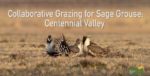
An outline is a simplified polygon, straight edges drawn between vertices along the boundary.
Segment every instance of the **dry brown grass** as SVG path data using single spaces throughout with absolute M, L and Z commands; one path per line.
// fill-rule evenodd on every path
M 106 47 L 111 46 L 111 50 L 116 51 L 123 53 L 123 54 L 127 56 L 123 58 L 114 57 L 110 58 L 110 57 L 106 58 L 96 57 L 95 58 L 89 57 L 83 58 L 85 57 L 77 57 L 73 58 L 69 57 L 61 57 L 55 58 L 47 56 L 44 52 L 45 48 L 44 43 L 45 45 L 46 38 L 48 34 L 47 33 L 41 34 L 16 34 L 13 33 L 9 34 L 1 34 L 0 43 L 0 63 L 0 67 L 1 75 L 6 75 L 10 76 L 12 75 L 23 76 L 27 75 L 31 76 L 36 75 L 40 76 L 43 75 L 53 75 L 51 76 L 60 75 L 65 75 L 63 76 L 70 75 L 75 75 L 73 76 L 79 75 L 83 75 L 87 76 L 96 75 L 96 76 L 103 75 L 109 75 L 107 74 L 118 76 L 127 76 L 128 74 L 128 69 L 130 66 L 134 66 L 139 64 L 143 64 L 145 68 L 145 71 L 148 75 L 150 70 L 149 61 L 149 42 L 150 42 L 148 38 L 150 37 L 149 35 L 129 34 L 123 35 L 125 34 L 109 34 L 105 33 L 98 35 L 100 34 L 91 34 L 92 38 L 93 41 L 97 43 L 101 46 L 105 48 Z M 74 32 L 75 33 L 72 37 L 71 33 L 66 33 L 65 35 L 68 40 L 71 44 L 74 42 L 77 37 L 82 37 L 82 34 L 78 34 Z M 55 37 L 59 37 L 59 34 L 51 33 Z M 128 55 L 130 56 L 132 57 L 128 57 Z

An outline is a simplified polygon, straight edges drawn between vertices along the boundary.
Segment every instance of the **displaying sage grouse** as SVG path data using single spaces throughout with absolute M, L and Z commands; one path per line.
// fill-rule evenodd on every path
M 71 51 L 67 42 L 64 35 L 62 33 L 62 36 L 60 42 L 59 47 L 61 54 L 65 54 L 65 56 L 69 56 L 70 51 Z
M 84 56 L 91 55 L 89 56 L 95 57 L 97 55 L 90 49 L 89 48 L 89 47 L 91 43 L 90 38 L 86 37 L 88 36 L 83 36 L 82 41 L 81 43 L 80 41 L 80 44 L 78 46 L 80 50 L 79 53 L 76 54 L 76 56 Z
M 111 51 L 106 49 L 105 49 L 99 46 L 95 43 L 91 41 L 89 37 L 85 36 L 83 36 L 83 42 L 85 51 L 87 51 L 89 55 L 94 56 L 101 56 L 105 55 Z
M 96 56 L 105 57 L 124 57 L 124 54 L 122 54 L 119 52 L 111 50 L 108 48 L 103 48 L 99 46 L 95 43 L 91 41 L 89 37 L 85 36 L 83 36 L 83 50 L 84 48 L 83 52 L 84 51 L 86 55 L 90 55 L 94 57 Z
M 56 48 L 55 42 L 52 38 L 50 34 L 47 39 L 46 51 L 49 56 L 59 56 L 60 55 L 57 49 Z
M 79 45 L 78 43 L 78 46 L 79 52 L 74 55 L 75 56 L 87 56 L 88 55 L 94 57 L 100 55 L 102 53 L 108 52 L 108 51 L 102 48 L 90 40 L 90 38 L 86 36 L 83 36 L 82 41 L 81 41 Z
M 51 56 L 57 56 L 65 54 L 63 55 L 68 56 L 69 56 L 70 50 L 68 43 L 67 43 L 64 35 L 62 34 L 61 38 L 57 39 L 53 39 L 50 34 L 47 39 L 47 47 L 46 45 L 47 54 Z

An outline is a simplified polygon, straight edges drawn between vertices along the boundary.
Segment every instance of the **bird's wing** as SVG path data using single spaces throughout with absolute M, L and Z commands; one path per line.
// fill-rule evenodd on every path
M 90 42 L 90 45 L 88 47 L 92 52 L 97 53 L 102 53 L 107 51 L 103 48 L 99 46 L 95 43 L 94 42 Z
M 95 45 L 96 47 L 97 44 L 91 41 L 90 40 L 90 45 L 94 45 L 93 46 Z

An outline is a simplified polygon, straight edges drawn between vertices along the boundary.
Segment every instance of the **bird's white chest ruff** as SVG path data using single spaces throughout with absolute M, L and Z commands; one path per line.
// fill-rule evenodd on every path
M 81 53 L 83 53 L 83 46 L 81 42 L 78 46 L 80 54 Z
M 84 51 L 88 51 L 88 47 L 90 44 L 90 39 L 88 37 L 85 42 L 83 47 L 84 49 Z
M 52 52 L 54 50 L 53 46 L 54 48 L 54 42 L 52 41 L 51 43 L 47 43 L 47 50 L 48 52 Z

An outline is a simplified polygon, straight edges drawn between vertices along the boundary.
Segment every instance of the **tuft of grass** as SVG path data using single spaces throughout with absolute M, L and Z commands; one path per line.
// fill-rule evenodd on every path
M 103 63 L 95 60 L 84 59 L 79 61 L 79 65 L 84 68 L 92 67 L 105 68 L 106 68 L 106 64 Z
M 137 45 L 137 43 L 133 42 L 131 42 L 131 41 L 126 44 L 128 45 Z
M 3 40 L 1 40 L 0 43 L 8 43 L 9 41 L 5 39 Z

